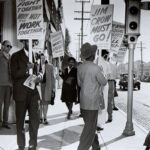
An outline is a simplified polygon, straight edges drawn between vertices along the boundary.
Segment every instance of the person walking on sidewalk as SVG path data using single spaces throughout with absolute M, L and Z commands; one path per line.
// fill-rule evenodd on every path
M 82 45 L 81 50 L 81 55 L 82 59 L 85 59 L 85 63 L 84 61 L 78 68 L 77 75 L 78 85 L 79 85 L 81 89 L 80 94 L 80 107 L 82 116 L 85 124 L 81 135 L 80 138 L 79 147 L 78 145 L 78 150 L 89 150 L 89 149 L 92 145 L 93 150 L 100 150 L 100 147 L 98 139 L 98 135 L 96 133 L 97 119 L 98 115 L 98 111 L 100 106 L 104 108 L 105 107 L 101 105 L 105 103 L 104 102 L 102 96 L 102 91 L 100 94 L 100 91 L 101 87 L 106 85 L 107 82 L 99 66 L 93 63 L 94 59 L 95 59 L 95 55 L 97 48 L 97 46 L 95 45 L 91 45 L 88 43 L 86 43 Z
M 146 149 L 144 150 L 150 150 L 150 132 L 149 132 L 146 137 L 145 139 L 144 146 L 146 146 Z
M 52 97 L 54 97 L 55 93 L 55 84 L 54 71 L 52 63 L 52 56 L 49 56 L 49 60 L 45 60 L 45 58 L 44 53 L 41 57 L 41 65 L 42 71 L 44 75 L 43 76 L 43 80 L 41 82 L 41 92 L 42 98 L 41 102 L 40 115 L 40 123 L 42 123 L 46 125 L 47 124 L 48 124 L 47 118 L 48 106 L 50 104 L 54 105 L 54 100 L 53 102 L 54 98 L 52 101 Z
M 70 119 L 72 112 L 73 102 L 77 102 L 77 68 L 75 66 L 76 61 L 75 58 L 71 57 L 69 57 L 68 60 L 68 68 L 67 68 L 63 71 L 60 70 L 59 73 L 60 77 L 63 79 L 62 92 L 61 99 L 63 103 L 64 101 L 67 107 L 69 112 L 68 111 L 67 119 Z
M 17 138 L 17 142 L 19 149 L 20 150 L 24 150 L 25 148 L 25 131 L 24 126 L 25 116 L 28 109 L 29 117 L 29 134 L 30 138 L 29 142 L 29 146 L 28 150 L 36 150 L 37 144 L 37 137 L 39 125 L 40 118 L 39 117 L 40 113 L 39 108 L 39 101 L 40 97 L 38 92 L 35 86 L 35 89 L 31 89 L 25 86 L 24 83 L 29 76 L 30 76 L 29 71 L 29 69 L 33 68 L 33 72 L 36 76 L 35 80 L 34 81 L 36 85 L 40 82 L 42 78 L 41 75 L 37 75 L 37 69 L 34 65 L 34 64 L 29 62 L 29 44 L 28 40 L 22 40 L 23 45 L 23 49 L 13 54 L 11 58 L 11 73 L 13 81 L 13 97 L 15 101 L 16 107 L 16 118 Z
M 2 127 L 9 129 L 11 128 L 8 125 L 8 115 L 11 96 L 12 90 L 11 74 L 10 67 L 10 58 L 9 51 L 10 51 L 12 47 L 10 41 L 6 40 L 2 42 L 2 47 L 0 51 L 0 122 L 2 122 Z M 4 104 L 2 108 L 2 106 L 3 102 Z M 3 107 L 3 111 L 2 109 Z
M 113 108 L 115 107 L 114 96 L 115 81 L 116 77 L 117 69 L 116 71 L 116 66 L 110 62 L 110 57 L 108 60 L 110 67 L 111 71 L 110 76 L 108 80 L 109 89 L 108 92 L 108 108 L 107 106 L 108 118 L 107 123 L 112 122 L 112 118 Z
M 103 130 L 106 120 L 107 113 L 108 99 L 108 84 L 107 82 L 106 87 L 105 85 L 102 89 L 104 97 L 105 107 L 105 109 L 101 110 L 100 108 L 98 115 L 97 130 L 98 131 Z M 102 49 L 101 54 L 101 58 L 99 58 L 98 65 L 102 68 L 104 75 L 106 79 L 109 79 L 111 71 L 110 69 L 110 65 L 109 65 L 107 60 L 109 56 L 109 52 L 107 50 L 103 49 Z

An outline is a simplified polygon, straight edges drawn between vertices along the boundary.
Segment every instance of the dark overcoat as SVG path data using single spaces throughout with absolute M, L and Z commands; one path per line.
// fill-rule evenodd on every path
M 39 94 L 36 88 L 34 89 L 36 90 L 29 89 L 29 88 L 24 86 L 23 84 L 25 81 L 29 76 L 26 72 L 27 72 L 27 64 L 29 60 L 29 59 L 25 54 L 24 50 L 23 49 L 19 51 L 12 55 L 11 60 L 11 72 L 13 83 L 13 99 L 16 101 L 25 101 L 27 99 L 27 95 L 29 95 L 26 93 L 30 92 L 34 93 L 34 96 L 36 96 L 36 99 L 40 99 Z M 36 69 L 34 69 L 34 72 L 36 72 Z
M 73 67 L 69 73 L 68 72 L 68 68 L 66 68 L 62 74 L 63 75 L 60 75 L 63 80 L 62 90 L 61 97 L 62 102 L 76 102 L 77 100 L 77 69 Z
M 146 146 L 150 147 L 150 132 L 149 132 L 146 137 L 144 144 Z

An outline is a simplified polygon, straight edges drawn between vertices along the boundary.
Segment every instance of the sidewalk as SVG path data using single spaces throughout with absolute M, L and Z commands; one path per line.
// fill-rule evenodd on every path
M 49 107 L 48 116 L 49 125 L 45 125 L 47 126 L 41 124 L 39 129 L 38 136 L 38 150 L 77 150 L 77 149 L 79 142 L 80 135 L 82 131 L 83 127 L 83 119 L 78 117 L 79 113 L 79 105 L 74 105 L 73 110 L 73 115 L 71 120 L 67 120 L 66 118 L 67 114 L 67 110 L 65 104 L 60 101 L 60 96 L 61 90 L 57 90 L 57 95 L 55 101 L 55 105 Z M 143 128 L 139 126 L 134 122 L 134 125 L 135 135 L 133 136 L 126 137 L 122 135 L 124 128 L 125 130 L 126 120 L 126 116 L 123 112 L 119 111 L 114 111 L 113 114 L 113 119 L 112 123 L 107 123 L 104 129 L 101 133 L 98 133 L 100 144 L 101 142 L 101 150 L 144 150 L 143 143 L 147 133 L 146 132 Z M 17 149 L 15 125 L 11 124 L 12 129 L 11 130 L 0 128 L 0 150 L 15 150 Z M 26 147 L 28 147 L 28 132 L 26 132 Z M 28 126 L 26 123 L 25 129 L 26 127 L 26 131 L 28 131 Z

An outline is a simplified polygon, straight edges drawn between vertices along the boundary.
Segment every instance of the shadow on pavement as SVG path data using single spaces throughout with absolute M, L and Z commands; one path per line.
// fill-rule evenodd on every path
M 122 139 L 127 137 L 128 136 L 121 135 L 117 137 L 101 145 L 101 147 L 105 147 L 103 146 L 107 147 L 107 145 L 111 144 L 117 141 L 122 140 Z
M 49 124 L 47 126 L 53 125 L 57 125 L 57 124 L 72 120 L 80 118 L 77 116 L 77 112 L 75 112 L 72 117 L 72 119 L 68 120 L 67 121 L 66 115 L 67 117 L 67 113 L 65 113 L 53 115 L 48 116 L 48 120 Z M 10 129 L 8 129 L 1 127 L 1 123 L 0 126 L 0 135 L 16 135 L 16 124 L 10 124 L 8 125 L 12 128 Z M 27 122 L 25 125 L 25 131 L 28 132 L 29 126 Z M 40 128 L 42 128 L 46 126 L 42 124 L 41 125 L 40 123 Z
M 59 150 L 64 146 L 66 146 L 76 142 L 79 141 L 80 136 L 82 129 L 83 128 L 79 125 L 75 126 L 73 126 L 57 132 L 53 133 L 52 134 L 39 137 L 38 136 L 38 140 L 42 140 L 38 143 L 38 148 L 43 148 L 55 150 Z
M 0 126 L 0 135 L 16 135 L 16 124 L 10 124 L 8 125 L 12 128 L 11 129 L 7 129 L 3 127 Z
M 42 128 L 46 126 L 56 125 L 60 123 L 62 123 L 68 121 L 74 120 L 79 118 L 77 113 L 75 113 L 72 115 L 70 120 L 67 119 L 67 114 L 65 113 L 61 114 L 59 114 L 51 116 L 48 116 L 47 119 L 49 124 L 48 125 L 40 124 L 40 128 Z

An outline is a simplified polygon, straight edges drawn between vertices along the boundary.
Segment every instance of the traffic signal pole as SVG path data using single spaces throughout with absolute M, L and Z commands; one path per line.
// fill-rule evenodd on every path
M 130 136 L 135 135 L 135 131 L 134 131 L 132 119 L 133 99 L 133 80 L 134 64 L 134 53 L 135 45 L 137 44 L 133 43 L 129 43 L 129 54 L 128 59 L 129 57 L 128 70 L 128 92 L 127 107 L 127 119 L 126 126 L 123 132 L 123 135 L 128 136 Z
M 126 21 L 125 19 L 126 26 L 125 30 L 126 29 L 125 33 L 128 39 L 129 56 L 128 57 L 128 89 L 127 106 L 127 120 L 125 128 L 122 135 L 129 136 L 135 135 L 135 131 L 134 131 L 132 119 L 133 107 L 133 82 L 134 64 L 134 52 L 137 41 L 137 39 L 140 34 L 140 0 L 125 0 L 126 6 Z

